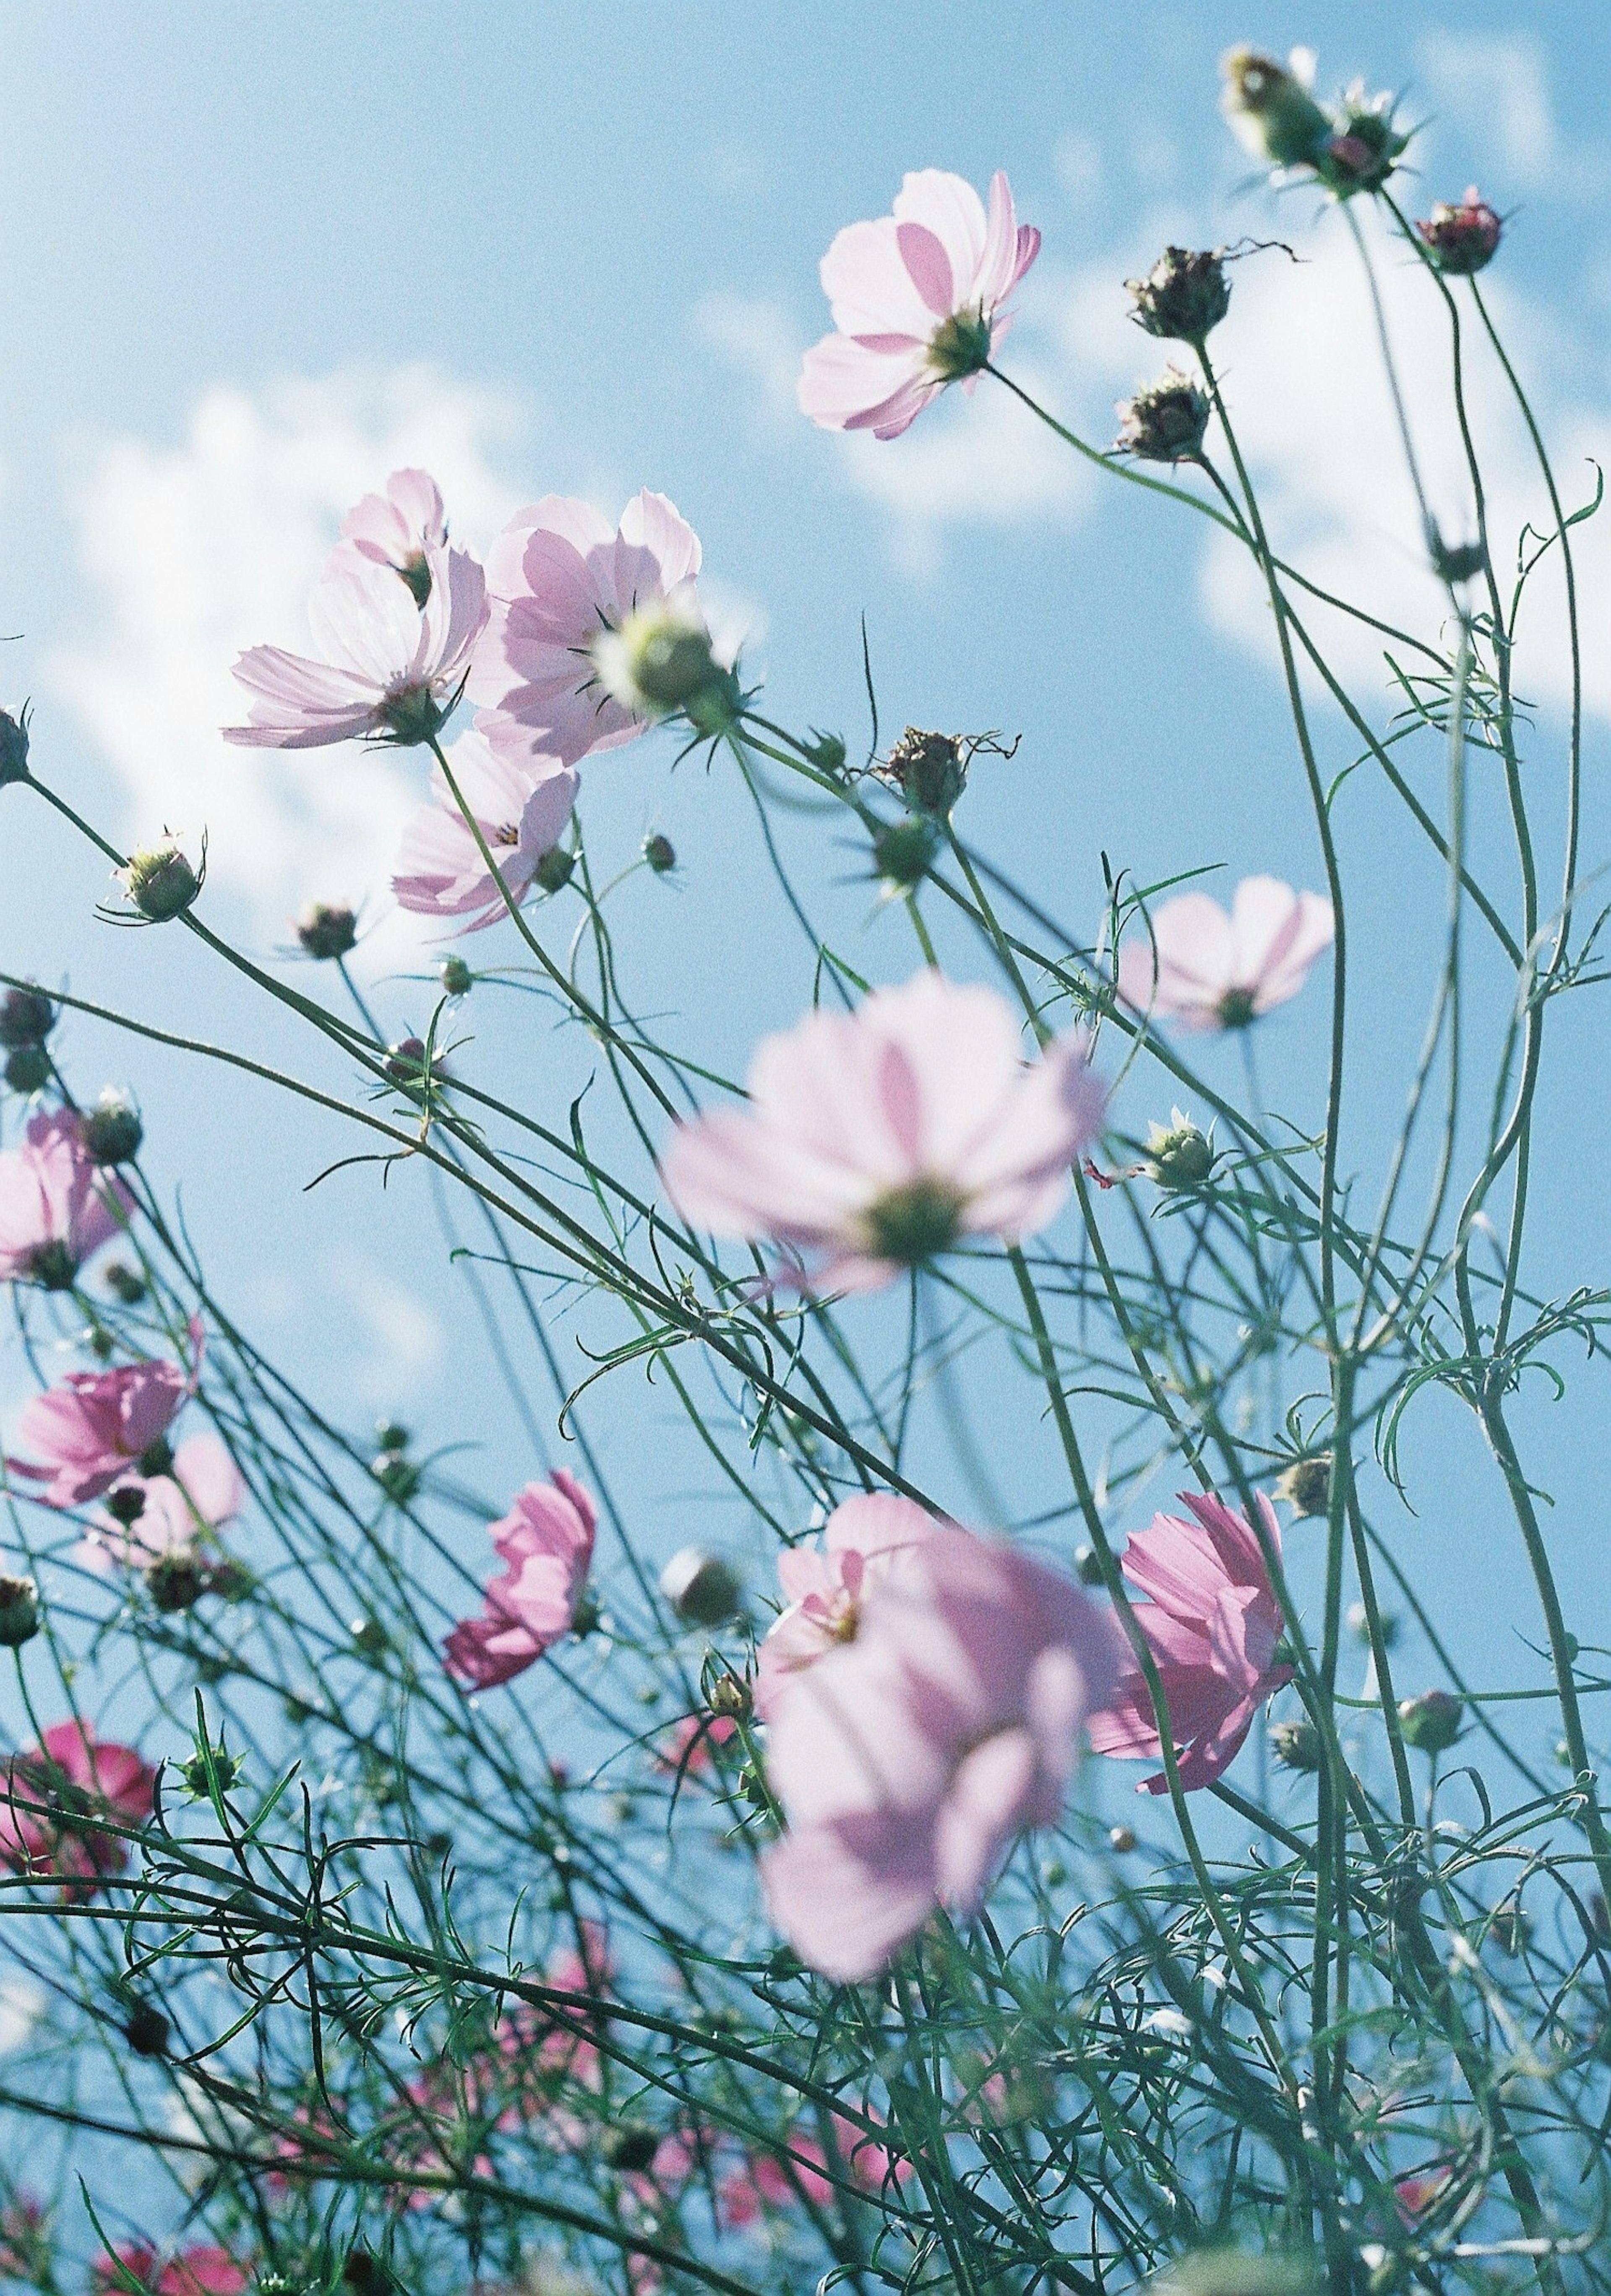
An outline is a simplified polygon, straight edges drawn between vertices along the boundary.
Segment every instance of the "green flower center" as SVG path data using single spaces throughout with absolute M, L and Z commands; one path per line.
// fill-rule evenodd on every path
M 863 1217 L 867 1245 L 873 1257 L 904 1266 L 917 1267 L 944 1252 L 956 1242 L 965 1200 L 960 1191 L 943 1180 L 923 1177 L 891 1190 L 874 1201 Z
M 422 553 L 418 553 L 396 570 L 411 592 L 417 607 L 423 611 L 431 593 L 432 578 L 428 561 Z
M 64 1291 L 71 1288 L 77 1272 L 76 1264 L 66 1243 L 57 1238 L 37 1245 L 29 1256 L 29 1269 L 33 1281 L 48 1291 Z
M 942 322 L 929 340 L 928 353 L 928 364 L 947 383 L 978 372 L 988 363 L 992 342 L 992 327 L 982 308 L 957 313 Z
M 1221 998 L 1217 1010 L 1221 1025 L 1227 1029 L 1238 1029 L 1249 1026 L 1255 1016 L 1254 993 L 1248 989 L 1238 988 L 1228 990 Z
M 429 740 L 443 724 L 443 713 L 427 685 L 414 684 L 403 686 L 388 694 L 376 713 L 380 725 L 392 739 L 400 745 L 413 745 Z

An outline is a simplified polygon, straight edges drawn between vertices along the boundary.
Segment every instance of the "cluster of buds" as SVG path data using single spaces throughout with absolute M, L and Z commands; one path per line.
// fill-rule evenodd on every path
M 1486 267 L 1498 249 L 1504 227 L 1501 217 L 1472 184 L 1459 203 L 1435 202 L 1429 217 L 1416 224 L 1416 231 L 1441 272 L 1461 276 L 1472 275 Z
M 1124 282 L 1133 301 L 1132 319 L 1151 336 L 1200 346 L 1228 312 L 1231 291 L 1225 264 L 1225 250 L 1190 250 L 1170 244 L 1145 277 Z
M 1199 458 L 1211 412 L 1210 401 L 1203 390 L 1188 376 L 1171 365 L 1157 382 L 1141 386 L 1130 400 L 1118 403 L 1122 428 L 1114 450 L 1139 459 L 1172 464 Z
M 343 957 L 354 948 L 357 939 L 357 922 L 355 911 L 347 904 L 328 904 L 316 901 L 307 905 L 295 926 L 297 939 L 305 955 L 316 961 L 333 961 Z
M 8 1087 L 22 1095 L 43 1090 L 52 1075 L 52 1062 L 45 1044 L 56 1019 L 56 1009 L 47 994 L 35 986 L 10 989 L 0 1002 L 0 1046 L 6 1054 L 4 1074 Z
M 1379 190 L 1390 176 L 1411 137 L 1394 122 L 1394 98 L 1386 94 L 1368 97 L 1362 81 L 1353 84 L 1335 108 L 1323 107 L 1313 95 L 1314 58 L 1308 50 L 1294 49 L 1287 65 L 1245 45 L 1231 51 L 1223 61 L 1223 108 L 1234 134 L 1254 158 L 1280 170 L 1307 168 L 1340 200 Z

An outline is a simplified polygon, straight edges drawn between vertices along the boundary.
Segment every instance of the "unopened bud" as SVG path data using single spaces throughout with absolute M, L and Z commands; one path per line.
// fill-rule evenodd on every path
M 0 1002 L 0 1047 L 11 1050 L 44 1044 L 54 1023 L 57 1011 L 50 996 L 41 989 L 31 986 L 10 989 Z
M 1291 1505 L 1298 1519 L 1323 1517 L 1329 1514 L 1331 1480 L 1332 1456 L 1329 1450 L 1296 1460 L 1284 1470 L 1275 1483 L 1275 1496 Z
M 1194 251 L 1170 245 L 1144 278 L 1127 280 L 1124 284 L 1133 299 L 1132 319 L 1151 336 L 1199 345 L 1227 314 L 1231 293 L 1223 250 Z
M 128 1093 L 110 1086 L 102 1091 L 85 1122 L 83 1136 L 86 1152 L 94 1165 L 111 1168 L 130 1161 L 138 1152 L 143 1138 L 143 1126 L 135 1102 Z
M 1459 203 L 1436 202 L 1428 219 L 1416 223 L 1417 233 L 1433 257 L 1440 272 L 1450 275 L 1472 275 L 1484 268 L 1498 250 L 1503 229 L 1502 219 L 1472 185 Z
M 728 1562 L 694 1546 L 679 1550 L 664 1567 L 659 1578 L 660 1590 L 679 1618 L 686 1623 L 712 1628 L 734 1617 L 742 1599 L 742 1586 Z
M 53 1072 L 52 1058 L 43 1046 L 32 1045 L 20 1047 L 10 1054 L 5 1062 L 4 1074 L 8 1087 L 20 1095 L 29 1095 L 43 1091 L 50 1082 Z
M 645 838 L 642 846 L 642 858 L 656 875 L 665 875 L 676 867 L 676 854 L 671 840 L 663 834 L 654 833 Z
M 0 787 L 29 778 L 29 708 L 25 705 L 16 718 L 0 709 Z
M 209 1566 L 205 1591 L 225 1602 L 237 1603 L 245 1599 L 253 1590 L 257 1583 L 255 1576 L 248 1567 L 233 1557 L 225 1557 Z
M 146 1498 L 143 1486 L 138 1482 L 119 1485 L 107 1494 L 104 1504 L 107 1513 L 119 1523 L 127 1529 L 140 1519 L 145 1511 Z
M 372 1661 L 383 1657 L 389 1647 L 389 1638 L 383 1625 L 374 1618 L 360 1618 L 350 1622 L 349 1631 L 354 1647 L 364 1657 Z
M 613 2169 L 626 2173 L 642 2173 L 651 2166 L 661 2140 L 655 2128 L 645 2125 L 627 2122 L 612 2127 L 605 2135 L 601 2148 L 606 2163 Z
M 956 736 L 937 732 L 926 732 L 910 726 L 889 752 L 881 769 L 882 776 L 898 788 L 912 813 L 942 820 L 947 819 L 966 786 L 967 771 L 962 742 Z
M 178 1550 L 161 1556 L 144 1571 L 144 1585 L 157 1611 L 170 1614 L 189 1610 L 207 1589 L 207 1570 L 200 1557 L 192 1550 Z
M 934 822 L 926 816 L 912 815 L 901 822 L 883 826 L 873 836 L 873 856 L 878 876 L 887 886 L 904 892 L 923 882 L 937 853 L 941 836 Z
M 135 851 L 122 873 L 128 895 L 140 913 L 151 922 L 170 921 L 191 908 L 200 890 L 201 878 L 176 842 L 169 838 L 158 846 Z
M 40 1628 L 37 1584 L 31 1577 L 0 1576 L 0 1647 L 17 1648 L 34 1638 Z
M 166 1436 L 157 1436 L 140 1454 L 136 1463 L 139 1473 L 148 1479 L 171 1474 L 175 1461 L 174 1450 Z
M 1362 1603 L 1355 1603 L 1350 1607 L 1346 1620 L 1351 1632 L 1362 1643 L 1368 1644 L 1372 1640 L 1370 1614 Z M 1391 1649 L 1398 1639 L 1399 1621 L 1391 1612 L 1378 1612 L 1377 1630 L 1383 1647 Z
M 1463 1701 L 1453 1693 L 1435 1690 L 1401 1702 L 1398 1710 L 1401 1727 L 1405 1742 L 1423 1751 L 1435 1755 L 1449 1750 L 1459 1737 L 1463 1719 Z
M 544 893 L 552 895 L 562 889 L 569 881 L 575 871 L 576 858 L 574 853 L 556 845 L 539 857 L 534 874 L 536 882 Z
M 1122 425 L 1115 450 L 1141 460 L 1171 463 L 1199 456 L 1212 408 L 1206 395 L 1189 377 L 1171 366 L 1157 382 L 1141 386 L 1130 400 L 1117 404 Z
M 1137 1837 L 1130 1827 L 1120 1824 L 1110 1829 L 1108 1838 L 1110 1848 L 1117 1854 L 1127 1854 L 1134 1850 L 1137 1845 Z
M 122 1262 L 114 1261 L 107 1266 L 103 1272 L 103 1280 L 107 1286 L 125 1306 L 132 1307 L 137 1305 L 146 1297 L 147 1288 L 144 1279 L 137 1271 Z
M 151 2004 L 143 2003 L 134 2008 L 124 2027 L 125 2038 L 135 2054 L 143 2058 L 159 2058 L 167 2053 L 171 2030 L 169 2019 Z
M 843 772 L 846 759 L 846 746 L 842 736 L 814 729 L 812 741 L 805 746 L 805 752 L 810 763 L 821 773 L 833 777 Z
M 474 984 L 475 975 L 464 959 L 452 955 L 442 962 L 438 976 L 443 991 L 447 996 L 459 998 L 468 995 Z
M 1074 1565 L 1076 1577 L 1083 1585 L 1092 1587 L 1102 1587 L 1106 1582 L 1101 1561 L 1093 1547 L 1087 1544 L 1083 1544 L 1075 1551 Z
M 1231 50 L 1222 60 L 1222 108 L 1233 132 L 1251 156 L 1281 168 L 1313 162 L 1332 133 L 1332 124 L 1301 78 L 1272 58 L 1245 45 Z
M 749 1685 L 740 1677 L 729 1672 L 722 1672 L 709 1690 L 707 1703 L 713 1712 L 740 1720 L 748 1719 L 753 1710 L 753 1701 Z
M 421 1038 L 411 1036 L 390 1046 L 383 1063 L 385 1072 L 395 1083 L 418 1088 L 425 1083 L 427 1064 L 426 1046 Z M 432 1080 L 439 1082 L 444 1075 L 446 1064 L 441 1055 L 437 1054 L 430 1064 Z
M 1313 1723 L 1305 1717 L 1278 1722 L 1270 1731 L 1271 1748 L 1277 1759 L 1289 1769 L 1303 1773 L 1313 1773 L 1319 1770 L 1321 1759 L 1321 1742 Z
M 418 1494 L 421 1472 L 401 1447 L 381 1449 L 372 1463 L 371 1472 L 389 1499 L 398 1505 L 405 1505 Z
M 1146 1174 L 1157 1186 L 1170 1192 L 1189 1193 L 1199 1189 L 1208 1179 L 1216 1156 L 1211 1138 L 1176 1108 L 1167 1127 L 1150 1119 L 1146 1144 Z
M 343 957 L 354 948 L 358 935 L 355 911 L 348 905 L 314 902 L 305 908 L 295 927 L 298 941 L 307 955 L 317 961 L 331 961 Z

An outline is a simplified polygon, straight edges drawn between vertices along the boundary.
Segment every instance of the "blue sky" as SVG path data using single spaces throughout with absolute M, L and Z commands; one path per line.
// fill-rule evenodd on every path
M 1516 220 L 1494 283 L 1579 496 L 1596 447 L 1611 455 L 1603 110 L 1611 27 L 1578 7 L 1314 8 L 977 6 L 502 5 L 49 6 L 0 0 L 7 151 L 0 188 L 0 701 L 34 694 L 38 768 L 113 832 L 209 829 L 212 921 L 267 951 L 307 895 L 366 892 L 420 777 L 407 759 L 248 760 L 217 741 L 233 651 L 254 638 L 301 643 L 300 599 L 342 507 L 404 458 L 429 460 L 470 541 L 536 493 L 585 491 L 613 512 L 641 483 L 667 491 L 701 533 L 716 607 L 749 641 L 777 715 L 863 734 L 858 625 L 865 611 L 887 719 L 1023 733 L 1018 758 L 979 775 L 968 824 L 1086 931 L 1097 915 L 1100 851 L 1152 878 L 1209 862 L 1316 883 L 1318 869 L 1257 601 L 1185 520 L 1086 475 L 1000 393 L 953 399 L 894 447 L 826 439 L 791 412 L 793 362 L 826 322 L 814 266 L 841 224 L 885 210 L 906 168 L 1005 168 L 1045 240 L 1008 361 L 1094 437 L 1110 436 L 1112 400 L 1163 361 L 1125 323 L 1120 282 L 1168 239 L 1288 238 L 1304 264 L 1270 253 L 1240 267 L 1223 357 L 1278 528 L 1318 568 L 1427 619 L 1404 490 L 1342 236 L 1310 198 L 1256 194 L 1216 111 L 1216 56 L 1232 38 L 1314 45 L 1328 87 L 1361 72 L 1427 119 L 1417 207 L 1476 179 Z M 333 1152 L 329 1131 L 253 1090 L 73 1027 L 75 1075 L 135 1080 L 151 1119 L 153 1170 L 177 1186 L 224 1295 L 353 1423 L 397 1406 L 432 1441 L 476 1440 L 495 1496 L 530 1472 L 462 1293 L 411 1249 L 423 1200 L 356 1184 L 300 1193 Z M 678 887 L 642 884 L 624 929 L 634 964 L 728 1063 L 806 1001 L 809 973 L 781 928 L 756 934 L 754 841 L 727 783 L 670 767 L 663 741 L 601 767 L 588 789 L 589 840 L 625 860 L 649 827 L 668 830 L 684 861 Z M 0 801 L 0 957 L 150 1017 L 307 1064 L 307 1048 L 176 934 L 116 935 L 89 921 L 104 872 L 30 803 Z M 1397 1117 L 1419 1023 L 1405 1020 L 1404 980 L 1433 948 L 1437 881 L 1363 775 L 1344 819 L 1361 931 L 1351 1141 L 1362 1167 Z M 1536 1214 L 1541 1283 L 1597 1280 L 1605 1262 L 1604 1155 L 1583 1153 L 1582 1080 L 1604 1063 L 1605 1021 L 1590 996 L 1562 1009 Z M 1445 1456 L 1429 1411 L 1419 1490 L 1426 1555 L 1449 1610 L 1493 1666 L 1517 1657 L 1472 1554 L 1468 1438 Z M 1591 1496 L 1611 1464 L 1592 1391 L 1536 1426 L 1569 1569 L 1604 1586 Z M 801 860 L 867 970 L 898 978 L 913 956 L 830 852 Z M 1437 331 L 1408 275 L 1388 278 L 1435 486 L 1451 488 L 1435 391 Z M 1315 1117 L 1320 1009 L 1314 1002 L 1271 1025 L 1261 1049 L 1271 1101 Z M 1524 449 L 1488 377 L 1475 380 L 1503 514 L 1537 509 Z M 479 1057 L 540 1077 L 546 1039 L 522 1014 L 473 1005 Z M 1558 774 L 1560 663 L 1544 649 L 1534 665 L 1541 808 Z M 681 1537 L 704 1504 L 694 1484 L 668 1494 L 637 1453 L 625 1471 Z M 1591 646 L 1590 779 L 1603 783 L 1611 681 Z M 1591 625 L 1604 627 L 1608 567 L 1591 529 L 1584 544 Z M 1509 890 L 1491 791 L 1474 802 L 1474 836 Z M 376 989 L 398 1028 L 427 1009 L 423 990 Z M 1345 656 L 1382 720 L 1380 668 Z M 1589 865 L 1607 857 L 1606 807 L 1594 802 Z

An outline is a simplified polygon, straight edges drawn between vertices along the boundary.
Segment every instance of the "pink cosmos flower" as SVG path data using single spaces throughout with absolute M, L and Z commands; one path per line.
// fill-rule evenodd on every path
M 936 1527 L 898 1574 L 887 1574 L 868 1587 L 857 1637 L 794 1677 L 774 1706 L 768 1740 L 767 1772 L 790 1829 L 763 1855 L 763 1877 L 773 1918 L 806 1963 L 838 1982 L 874 1976 L 942 1902 L 965 1915 L 976 1911 L 1017 1834 L 1059 1816 L 1087 1709 L 1109 1698 L 1118 1671 L 1112 1624 L 1070 1579 L 1019 1553 L 953 1527 Z
M 45 1487 L 40 1495 L 46 1505 L 69 1508 L 103 1495 L 165 1439 L 168 1428 L 194 1390 L 199 1369 L 200 1328 L 192 1326 L 198 1349 L 198 1370 L 189 1373 L 170 1361 L 147 1360 L 99 1374 L 74 1373 L 26 1404 L 19 1418 L 19 1432 L 26 1446 L 41 1456 L 41 1462 L 10 1460 L 12 1472 Z
M 609 691 L 609 660 L 629 622 L 670 603 L 693 627 L 701 627 L 692 584 L 702 560 L 699 539 L 666 497 L 644 489 L 628 504 L 616 530 L 585 500 L 551 496 L 516 513 L 491 548 L 487 572 L 495 601 L 485 635 L 478 646 L 467 691 L 484 713 L 477 724 L 500 753 L 522 763 L 544 755 L 571 766 L 595 750 L 618 746 L 647 730 L 650 720 Z
M 87 1156 L 83 1117 L 66 1108 L 30 1119 L 22 1148 L 0 1155 L 0 1280 L 33 1281 L 48 1289 L 69 1289 L 80 1266 L 94 1250 L 121 1230 L 134 1202 L 123 1184 L 102 1173 Z
M 122 1873 L 127 1862 L 127 1843 L 93 1824 L 94 1815 L 131 1828 L 142 1824 L 151 1813 L 155 1775 L 131 1748 L 97 1740 L 89 1724 L 70 1719 L 47 1730 L 39 1747 L 8 1760 L 0 1786 L 0 1862 L 27 1875 L 53 1875 L 62 1880 L 64 1896 L 88 1895 L 99 1880 Z
M 341 526 L 342 541 L 371 562 L 389 568 L 407 583 L 418 603 L 423 605 L 429 585 L 429 552 L 446 547 L 447 529 L 444 500 L 433 479 L 421 470 L 407 469 L 391 474 L 385 495 L 367 495 L 348 512 Z
M 1259 1541 L 1247 1520 L 1211 1495 L 1182 1493 L 1190 1520 L 1158 1513 L 1149 1529 L 1131 1537 L 1124 1560 L 1124 1575 L 1151 1600 L 1136 1611 L 1162 1679 L 1182 1786 L 1189 1791 L 1210 1784 L 1223 1773 L 1245 1741 L 1257 1710 L 1294 1672 L 1275 1656 L 1284 1626 Z M 1112 1703 L 1090 1718 L 1090 1741 L 1097 1752 L 1129 1759 L 1160 1759 L 1162 1750 L 1150 1696 L 1129 1649 Z M 1259 1509 L 1274 1553 L 1280 1553 L 1280 1528 L 1271 1502 L 1259 1493 Z M 1158 1795 L 1167 1791 L 1167 1777 L 1160 1770 L 1139 1788 Z
M 454 776 L 484 836 L 511 896 L 518 903 L 528 892 L 541 858 L 556 845 L 574 807 L 578 776 L 551 759 L 535 758 L 526 767 L 494 752 L 481 734 L 462 734 L 449 752 Z M 406 824 L 396 860 L 392 888 L 400 906 L 417 913 L 445 917 L 469 915 L 462 931 L 483 930 L 508 913 L 503 898 L 438 765 L 432 769 L 430 796 Z
M 147 2243 L 138 2243 L 118 2248 L 114 2257 L 103 2258 L 95 2268 L 94 2285 L 100 2296 L 127 2288 L 116 2268 L 120 2264 L 155 2296 L 239 2296 L 253 2277 L 224 2247 L 209 2243 L 192 2244 L 159 2262 L 158 2252 Z
M 746 2152 L 742 2163 L 723 2177 L 717 2189 L 718 2214 L 727 2226 L 741 2230 L 761 2220 L 766 2210 L 784 2210 L 797 2206 L 803 2198 L 820 2210 L 833 2206 L 835 2185 L 823 2144 L 817 2134 L 798 2125 L 789 2133 L 786 2153 Z M 846 2175 L 865 2194 L 879 2195 L 890 2179 L 904 2184 L 912 2175 L 912 2166 L 842 2115 L 833 2116 L 840 2179 Z
M 1314 958 L 1334 939 L 1334 914 L 1329 901 L 1267 876 L 1245 878 L 1237 888 L 1231 914 L 1203 892 L 1189 892 L 1165 903 L 1151 919 L 1157 953 L 1145 935 L 1127 941 L 1119 955 L 1118 994 L 1133 1010 L 1169 1017 L 1188 1031 L 1215 1031 L 1242 1027 L 1300 992 Z
M 233 1519 L 246 1504 L 247 1488 L 229 1449 L 216 1434 L 206 1432 L 192 1437 L 178 1447 L 169 1469 L 160 1475 L 122 1477 L 116 1487 L 119 1491 L 138 1490 L 143 1501 L 140 1513 L 127 1525 L 108 1516 L 86 1535 L 80 1550 L 82 1561 L 97 1570 L 114 1561 L 134 1569 L 147 1569 L 168 1555 L 184 1552 Z
M 954 380 L 969 390 L 1011 322 L 1003 306 L 1039 251 L 1040 233 L 1017 223 L 1007 176 L 999 170 L 992 179 L 988 215 L 974 187 L 956 175 L 930 169 L 906 175 L 892 216 L 855 224 L 838 233 L 820 266 L 836 330 L 806 353 L 797 392 L 801 410 L 822 428 L 871 430 L 880 439 L 899 436 L 928 402 Z
M 887 1573 L 898 1572 L 936 1527 L 934 1518 L 915 1503 L 898 1495 L 878 1493 L 855 1496 L 835 1509 L 826 1523 L 820 1546 L 787 1550 L 778 1556 L 779 1577 L 789 1603 L 761 1644 L 754 1687 L 755 1709 L 766 1720 L 782 1691 L 797 1673 L 856 1636 L 864 1590 Z
M 1404 2221 L 1412 2226 L 1421 2218 L 1434 2210 L 1450 2185 L 1452 2171 L 1445 2166 L 1426 2173 L 1404 2175 L 1394 2181 L 1394 2189 L 1396 2204 Z
M 592 1561 L 597 1513 L 588 1493 L 562 1469 L 546 1483 L 531 1483 L 517 1496 L 510 1513 L 491 1528 L 494 1545 L 508 1567 L 487 1586 L 483 1615 L 457 1624 L 446 1638 L 445 1661 L 449 1673 L 480 1690 L 505 1682 L 525 1670 L 570 1628 Z
M 1101 1127 L 1106 1092 L 1089 1067 L 1091 1038 L 1079 1029 L 1059 1040 L 1026 1068 L 1018 1023 L 1005 1000 L 984 987 L 960 987 L 927 970 L 901 988 L 874 991 L 852 1015 L 814 1012 L 789 1032 L 763 1040 L 748 1070 L 748 1106 L 717 1110 L 677 1128 L 661 1162 L 666 1192 L 686 1221 L 719 1235 L 772 1239 L 793 1251 L 822 1254 L 820 1266 L 794 1278 L 816 1292 L 871 1290 L 974 1234 L 1013 1242 L 1048 1225 L 1068 1193 L 1070 1165 Z
M 300 749 L 366 737 L 405 743 L 422 742 L 437 731 L 462 689 L 475 644 L 488 618 L 485 576 L 478 563 L 465 553 L 421 536 L 418 559 L 397 568 L 365 549 L 376 526 L 361 504 L 352 516 L 363 521 L 363 536 L 337 545 L 310 596 L 307 617 L 321 659 L 312 660 L 271 645 L 252 647 L 234 664 L 234 676 L 254 698 L 249 724 L 225 728 L 225 739 L 243 745 Z

